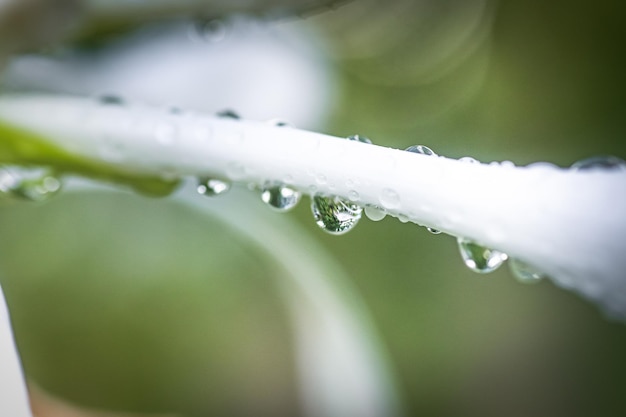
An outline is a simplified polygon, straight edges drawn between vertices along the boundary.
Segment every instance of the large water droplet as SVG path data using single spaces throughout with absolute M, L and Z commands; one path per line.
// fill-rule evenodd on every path
M 493 271 L 500 267 L 507 258 L 506 254 L 502 252 L 484 247 L 468 239 L 459 237 L 457 240 L 460 253 L 466 266 L 475 272 L 482 273 L 488 273 Z
M 362 209 L 360 206 L 349 201 L 336 196 L 313 196 L 311 206 L 313 215 L 318 226 L 329 233 L 338 235 L 346 233 L 354 227 L 361 217 Z
M 287 211 L 295 207 L 301 199 L 301 193 L 283 184 L 275 184 L 269 184 L 264 187 L 261 194 L 262 201 L 275 209 L 282 212 Z
M 372 144 L 372 142 L 369 138 L 356 134 L 358 135 L 354 135 L 347 137 L 347 139 L 352 141 L 356 141 L 368 144 Z
M 365 206 L 364 211 L 365 214 L 370 220 L 374 221 L 378 221 L 382 220 L 386 217 L 386 213 L 384 209 L 375 206 L 367 205 L 369 206 Z
M 577 171 L 590 170 L 626 170 L 626 162 L 618 157 L 612 156 L 597 156 L 585 159 L 584 159 L 575 163 L 571 166 L 572 169 Z
M 425 155 L 430 156 L 438 156 L 437 154 L 428 147 L 423 145 L 415 145 L 407 148 L 406 147 L 406 151 Z
M 220 180 L 212 178 L 200 178 L 197 188 L 198 193 L 207 196 L 211 197 L 223 194 L 229 190 L 231 186 L 230 183 Z
M 520 282 L 527 283 L 536 283 L 546 276 L 545 275 L 533 267 L 517 259 L 513 258 L 508 261 L 509 268 L 512 273 Z
M 43 172 L 40 169 L 30 170 L 19 168 L 0 168 L 0 195 L 5 197 L 21 199 L 38 202 L 47 200 L 58 193 L 61 189 L 61 181 L 56 177 L 48 172 Z
M 426 227 L 427 231 L 431 233 L 432 234 L 440 234 L 443 233 L 439 230 L 434 228 L 428 227 Z

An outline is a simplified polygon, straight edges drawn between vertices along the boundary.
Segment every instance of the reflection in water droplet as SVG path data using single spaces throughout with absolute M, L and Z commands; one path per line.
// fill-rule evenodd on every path
M 596 170 L 626 170 L 626 162 L 618 157 L 612 156 L 598 156 L 581 160 L 575 163 L 571 167 L 572 169 L 577 171 Z
M 221 180 L 210 178 L 202 178 L 198 180 L 197 192 L 200 194 L 211 197 L 223 194 L 229 190 L 231 186 L 229 183 Z
M 385 210 L 376 206 L 375 206 L 367 205 L 369 206 L 365 206 L 364 210 L 365 214 L 370 220 L 375 221 L 379 221 L 385 218 L 386 214 Z
M 14 198 L 38 202 L 47 200 L 58 193 L 61 189 L 62 184 L 60 180 L 48 172 L 43 171 L 39 169 L 30 170 L 21 168 L 0 168 L 0 198 Z
M 282 184 L 274 184 L 269 184 L 264 187 L 261 194 L 262 201 L 275 209 L 282 212 L 287 211 L 295 207 L 301 199 L 301 193 L 293 189 Z
M 391 189 L 387 188 L 383 190 L 379 199 L 382 207 L 389 210 L 398 208 L 400 205 L 400 197 L 397 192 Z
M 464 238 L 459 237 L 457 240 L 460 253 L 466 266 L 475 272 L 482 273 L 488 273 L 493 271 L 500 267 L 507 258 L 507 255 L 499 251 L 483 247 L 472 241 Z
M 354 202 L 358 201 L 360 198 L 360 196 L 358 192 L 354 190 L 350 190 L 348 194 L 349 199 Z
M 318 226 L 329 233 L 338 235 L 346 233 L 354 227 L 361 217 L 362 209 L 360 206 L 336 196 L 313 196 L 311 206 L 313 215 Z
M 216 113 L 217 116 L 221 118 L 227 118 L 237 120 L 241 119 L 241 118 L 237 113 L 232 110 L 228 109 L 226 109 Z
M 369 138 L 356 134 L 358 135 L 354 135 L 347 137 L 347 139 L 352 141 L 356 141 L 368 144 L 372 144 L 372 142 Z
M 426 230 L 432 234 L 441 234 L 442 232 L 440 230 L 429 227 L 426 227 Z
M 509 268 L 512 273 L 520 282 L 527 283 L 536 283 L 546 276 L 537 270 L 533 267 L 520 260 L 513 258 L 508 261 Z
M 436 153 L 426 146 L 422 145 L 415 145 L 407 148 L 406 147 L 406 151 L 425 155 L 430 156 L 438 156 Z

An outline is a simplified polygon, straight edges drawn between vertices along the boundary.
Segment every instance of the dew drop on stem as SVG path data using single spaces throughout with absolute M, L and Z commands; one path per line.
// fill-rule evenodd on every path
M 515 277 L 519 281 L 525 283 L 536 283 L 542 280 L 546 276 L 541 272 L 537 270 L 537 269 L 526 263 L 517 259 L 513 258 L 508 261 L 509 268 L 511 272 Z
M 423 145 L 414 145 L 404 149 L 408 152 L 416 153 L 428 156 L 438 156 L 437 154 L 428 147 Z
M 460 163 L 461 162 L 473 164 L 480 164 L 480 162 L 476 159 L 472 157 L 467 156 L 459 159 Z
M 363 209 L 358 205 L 337 196 L 322 196 L 318 195 L 312 197 L 311 209 L 317 225 L 328 233 L 338 235 L 346 233 L 352 229 L 357 223 L 361 217 Z
M 212 178 L 201 178 L 198 182 L 197 191 L 199 194 L 211 197 L 220 195 L 225 193 L 230 190 L 231 186 L 228 182 Z
M 465 238 L 459 237 L 457 241 L 460 253 L 464 263 L 468 268 L 477 273 L 487 273 L 492 272 L 499 268 L 507 258 L 506 254 L 502 252 L 484 247 L 471 240 Z
M 381 208 L 376 206 L 368 205 L 369 206 L 365 206 L 364 211 L 365 214 L 370 220 L 375 221 L 379 221 L 383 220 L 386 216 L 386 214 L 385 210 Z
M 576 171 L 601 170 L 618 171 L 626 171 L 626 161 L 614 156 L 597 156 L 595 157 L 587 158 L 579 161 L 573 164 L 570 168 Z
M 360 135 L 356 134 L 358 135 L 352 135 L 348 137 L 347 136 L 347 140 L 355 141 L 362 142 L 360 143 L 372 144 L 372 141 L 368 138 L 364 136 Z
M 261 193 L 261 200 L 269 206 L 277 211 L 284 212 L 292 209 L 297 205 L 300 200 L 301 196 L 300 192 L 281 183 L 272 183 L 264 186 Z

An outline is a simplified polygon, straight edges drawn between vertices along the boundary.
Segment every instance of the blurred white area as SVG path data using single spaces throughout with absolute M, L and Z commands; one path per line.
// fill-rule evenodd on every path
M 31 415 L 28 403 L 26 388 L 18 355 L 15 346 L 12 333 L 10 319 L 4 298 L 2 289 L 0 286 L 0 415 L 9 417 L 30 417 Z
M 84 95 L 115 95 L 129 100 L 210 112 L 231 109 L 245 118 L 260 120 L 278 118 L 286 120 L 300 128 L 311 129 L 321 127 L 331 108 L 334 80 L 319 37 L 299 22 L 274 24 L 241 18 L 233 18 L 212 24 L 204 34 L 191 22 L 181 22 L 147 27 L 126 38 L 115 39 L 96 49 L 68 49 L 53 55 L 29 55 L 16 58 L 10 64 L 3 83 L 8 89 L 42 91 Z

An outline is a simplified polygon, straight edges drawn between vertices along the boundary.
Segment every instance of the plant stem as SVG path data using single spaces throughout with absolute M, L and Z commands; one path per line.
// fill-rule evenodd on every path
M 137 105 L 101 103 L 87 98 L 14 95 L 0 98 L 0 121 L 38 136 L 43 140 L 80 158 L 117 168 L 134 175 L 153 175 L 167 178 L 188 176 L 211 177 L 260 186 L 269 181 L 284 183 L 307 194 L 337 195 L 360 204 L 382 207 L 392 216 L 470 239 L 485 246 L 497 249 L 536 268 L 551 277 L 557 284 L 572 289 L 597 302 L 614 315 L 626 318 L 626 263 L 623 240 L 626 232 L 626 171 L 621 169 L 578 171 L 563 169 L 547 164 L 516 167 L 509 163 L 474 164 L 441 157 L 422 155 L 265 123 L 238 120 Z

